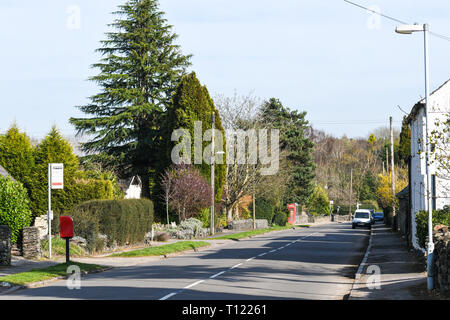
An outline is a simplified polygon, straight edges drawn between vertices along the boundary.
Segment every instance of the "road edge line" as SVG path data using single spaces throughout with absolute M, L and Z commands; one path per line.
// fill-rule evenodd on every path
M 360 282 L 359 280 L 361 279 L 363 271 L 367 263 L 368 258 L 371 251 L 373 236 L 373 228 L 371 228 L 369 242 L 364 256 L 355 275 L 353 282 L 352 287 L 348 296 L 348 300 L 352 299 L 353 292 L 357 283 L 359 284 Z

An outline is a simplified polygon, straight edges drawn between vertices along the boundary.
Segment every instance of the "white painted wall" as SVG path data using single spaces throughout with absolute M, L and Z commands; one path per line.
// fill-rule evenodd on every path
M 427 210 L 426 191 L 427 180 L 426 180 L 425 157 L 425 109 L 421 108 L 416 117 L 410 124 L 411 128 L 411 179 L 412 197 L 411 201 L 412 207 L 412 241 L 415 248 L 420 249 L 417 243 L 416 236 L 416 231 L 415 214 L 420 211 Z M 442 122 L 446 121 L 446 117 L 450 111 L 450 80 L 430 96 L 429 129 L 429 133 L 437 129 L 442 131 L 442 127 L 436 127 L 435 123 L 438 119 Z M 450 195 L 447 190 L 450 190 L 450 180 L 436 178 L 436 208 L 441 209 L 446 205 L 450 205 Z M 436 167 L 433 163 L 430 167 L 430 173 L 435 175 Z

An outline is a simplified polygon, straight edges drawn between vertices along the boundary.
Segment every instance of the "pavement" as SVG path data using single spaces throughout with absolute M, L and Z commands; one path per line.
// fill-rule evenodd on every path
M 205 249 L 163 259 L 145 258 L 130 265 L 118 266 L 105 272 L 83 276 L 80 290 L 70 290 L 65 280 L 57 281 L 41 288 L 20 289 L 6 295 L 1 295 L 0 299 L 10 300 L 47 299 L 105 299 L 170 300 L 174 299 L 191 300 L 225 300 L 296 299 L 341 300 L 347 298 L 353 286 L 354 276 L 363 257 L 369 240 L 369 231 L 361 229 L 352 230 L 349 223 L 326 223 L 305 228 L 300 228 L 269 233 L 238 241 L 224 241 Z
M 399 233 L 393 232 L 390 227 L 380 223 L 376 223 L 372 228 L 371 242 L 363 262 L 360 266 L 360 272 L 356 277 L 354 285 L 349 298 L 351 300 L 427 300 L 431 298 L 426 293 L 427 276 L 423 259 L 421 259 L 413 252 L 408 250 L 406 242 Z

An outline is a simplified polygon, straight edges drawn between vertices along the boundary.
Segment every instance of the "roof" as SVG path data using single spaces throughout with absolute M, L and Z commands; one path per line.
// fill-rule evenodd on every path
M 17 181 L 5 170 L 7 169 L 4 169 L 0 164 L 0 175 L 6 178 L 8 178 L 8 177 L 15 182 Z
M 416 103 L 412 109 L 410 114 L 408 115 L 407 119 L 407 123 L 410 124 L 415 118 L 421 109 L 425 107 L 425 99 L 422 99 Z M 450 79 L 445 82 L 438 88 L 431 93 L 430 96 L 430 97 L 439 91 L 448 84 L 450 84 Z
M 399 198 L 403 198 L 402 199 L 409 197 L 409 184 L 408 186 L 398 193 L 395 195 Z

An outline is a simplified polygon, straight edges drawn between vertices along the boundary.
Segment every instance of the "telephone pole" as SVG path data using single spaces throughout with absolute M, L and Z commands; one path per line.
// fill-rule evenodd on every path
M 395 203 L 395 199 L 396 195 L 395 192 L 395 180 L 394 159 L 394 145 L 393 124 L 393 119 L 391 115 L 390 120 L 390 129 L 391 149 L 391 174 L 392 194 L 392 227 L 393 231 L 398 231 Z
M 350 189 L 350 197 L 349 210 L 349 214 L 351 217 L 352 213 L 352 185 L 353 173 L 353 169 L 351 169 L 351 174 Z

